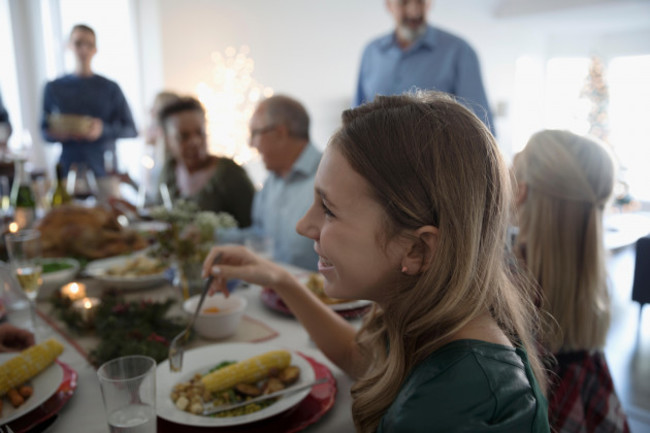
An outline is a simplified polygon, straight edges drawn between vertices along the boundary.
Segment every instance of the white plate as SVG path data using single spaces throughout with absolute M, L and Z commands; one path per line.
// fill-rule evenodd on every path
M 344 302 L 336 304 L 329 304 L 330 308 L 335 311 L 345 311 L 358 309 L 372 304 L 372 301 L 366 300 L 353 300 L 355 301 Z
M 2 416 L 0 416 L 0 424 L 4 424 L 20 417 L 38 407 L 52 396 L 57 390 L 63 380 L 64 375 L 63 368 L 55 362 L 35 377 L 29 381 L 33 388 L 33 395 L 28 398 L 20 407 L 14 408 L 8 400 L 4 397 L 5 400 L 3 406 Z M 3 363 L 16 356 L 18 353 L 4 353 L 0 355 L 0 363 Z
M 120 289 L 141 289 L 166 282 L 164 271 L 155 274 L 133 277 L 118 276 L 106 274 L 107 270 L 114 267 L 123 265 L 128 261 L 139 255 L 146 254 L 140 251 L 139 253 L 97 260 L 88 263 L 85 270 L 88 275 L 107 285 Z
M 281 398 L 271 405 L 259 411 L 253 413 L 235 417 L 226 417 L 222 418 L 196 415 L 177 409 L 170 396 L 173 386 L 180 382 L 189 381 L 195 373 L 205 374 L 213 367 L 223 361 L 240 361 L 273 350 L 282 349 L 277 346 L 255 343 L 222 343 L 203 347 L 185 352 L 183 360 L 183 371 L 179 373 L 170 372 L 168 359 L 157 366 L 157 397 L 156 401 L 157 415 L 170 421 L 184 425 L 220 427 L 231 426 L 250 423 L 276 415 L 298 404 L 310 394 L 311 388 Z M 298 384 L 315 380 L 315 373 L 310 364 L 299 354 L 292 351 L 291 364 L 299 367 L 301 372 Z
M 78 272 L 80 265 L 77 260 L 70 258 L 43 258 L 41 261 L 42 264 L 51 263 L 68 263 L 72 267 L 52 272 L 42 272 L 43 288 L 52 288 L 59 287 L 73 280 Z
M 337 303 L 335 304 L 325 304 L 330 308 L 335 311 L 345 311 L 358 309 L 372 304 L 372 301 L 366 300 L 352 300 L 350 301 Z M 306 285 L 309 279 L 309 275 L 303 275 L 298 276 L 299 280 L 305 285 Z M 320 278 L 324 278 L 321 275 Z

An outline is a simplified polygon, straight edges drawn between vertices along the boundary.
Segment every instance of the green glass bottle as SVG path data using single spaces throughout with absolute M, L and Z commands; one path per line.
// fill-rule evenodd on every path
M 17 224 L 19 229 L 30 228 L 33 224 L 35 220 L 36 210 L 36 202 L 34 192 L 32 188 L 30 175 L 25 168 L 26 159 L 17 158 L 14 163 L 15 167 L 14 179 L 11 192 L 10 203 L 14 212 L 14 220 Z
M 68 193 L 65 186 L 62 173 L 62 168 L 60 164 L 56 164 L 56 177 L 50 200 L 50 206 L 55 207 L 71 202 L 72 200 L 71 196 Z

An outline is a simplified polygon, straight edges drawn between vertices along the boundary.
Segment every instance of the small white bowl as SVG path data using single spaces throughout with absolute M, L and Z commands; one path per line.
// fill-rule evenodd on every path
M 227 299 L 222 293 L 218 293 L 210 297 L 206 298 L 194 324 L 194 330 L 202 337 L 215 340 L 229 337 L 235 333 L 241 321 L 245 309 L 247 305 L 247 300 L 240 296 L 231 293 Z M 194 313 L 201 295 L 196 295 L 186 300 L 183 305 L 184 310 L 190 318 Z M 205 312 L 206 308 L 215 307 L 220 311 L 212 313 Z
M 71 266 L 67 268 L 51 272 L 42 272 L 42 279 L 43 283 L 42 288 L 46 290 L 58 288 L 67 283 L 74 280 L 79 270 L 80 266 L 79 262 L 77 260 L 70 258 L 43 258 L 40 262 L 44 265 L 54 263 L 64 263 Z

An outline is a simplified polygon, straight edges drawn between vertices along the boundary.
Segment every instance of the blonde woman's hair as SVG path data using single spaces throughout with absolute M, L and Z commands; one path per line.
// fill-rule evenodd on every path
M 518 245 L 526 265 L 542 290 L 542 305 L 554 318 L 559 326 L 559 331 L 543 336 L 544 342 L 552 352 L 603 348 L 610 321 L 610 311 L 603 240 L 603 209 L 613 190 L 614 176 L 613 159 L 603 145 L 591 139 L 565 131 L 547 130 L 533 135 L 522 152 L 515 157 L 514 170 L 517 181 L 526 185 L 526 197 L 518 210 L 519 226 Z
M 366 179 L 377 202 L 381 204 L 386 214 L 385 232 L 380 235 L 385 241 L 426 225 L 433 225 L 439 228 L 438 244 L 430 268 L 417 276 L 404 276 L 384 310 L 376 307 L 371 311 L 357 337 L 361 348 L 374 363 L 352 388 L 354 421 L 359 432 L 374 432 L 411 370 L 469 322 L 488 311 L 513 343 L 526 349 L 539 384 L 545 389 L 545 376 L 535 349 L 532 326 L 537 321 L 534 305 L 512 282 L 505 256 L 506 232 L 511 199 L 509 174 L 492 135 L 482 122 L 470 111 L 444 94 L 430 92 L 413 95 L 378 97 L 373 102 L 343 113 L 343 125 L 329 143 L 343 154 L 354 170 Z

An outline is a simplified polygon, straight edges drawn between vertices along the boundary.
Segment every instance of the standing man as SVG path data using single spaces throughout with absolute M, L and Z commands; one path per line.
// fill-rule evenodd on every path
M 476 54 L 469 44 L 459 37 L 427 24 L 426 16 L 431 6 L 432 0 L 386 0 L 386 6 L 396 22 L 396 29 L 389 34 L 376 39 L 369 43 L 363 52 L 354 104 L 356 106 L 373 100 L 376 94 L 386 95 L 399 94 L 416 88 L 441 91 L 455 95 L 459 101 L 468 107 L 494 131 L 491 113 L 481 78 L 479 62 Z
M 75 57 L 75 71 L 46 84 L 44 94 L 41 127 L 45 141 L 62 143 L 60 162 L 65 175 L 73 163 L 86 165 L 98 178 L 106 175 L 106 167 L 116 168 L 116 139 L 136 137 L 137 132 L 129 106 L 118 84 L 93 72 L 90 63 L 97 52 L 95 31 L 86 25 L 79 24 L 73 27 L 70 35 L 69 46 Z
M 306 269 L 317 270 L 318 257 L 313 249 L 313 241 L 296 233 L 296 225 L 314 201 L 314 178 L 322 154 L 311 144 L 309 132 L 310 121 L 307 111 L 300 102 L 287 96 L 277 95 L 260 101 L 250 121 L 250 145 L 257 149 L 269 174 L 261 190 L 257 192 L 254 198 L 252 212 L 253 226 L 246 231 L 226 233 L 223 241 L 242 241 L 245 236 L 253 234 L 268 236 L 273 240 L 273 257 L 275 261 L 291 264 Z

